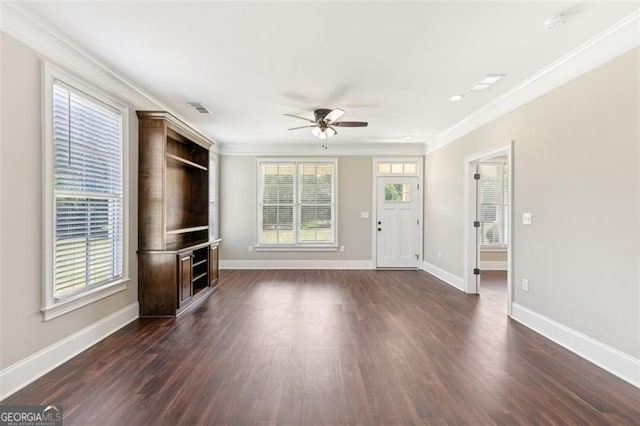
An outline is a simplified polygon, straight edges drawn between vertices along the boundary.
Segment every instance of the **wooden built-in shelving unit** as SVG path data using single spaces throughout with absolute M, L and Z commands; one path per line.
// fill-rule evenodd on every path
M 209 187 L 209 152 L 212 142 L 166 112 L 138 111 L 139 127 L 139 294 L 140 316 L 168 316 L 180 314 L 196 300 L 209 293 L 217 283 L 218 273 L 218 241 L 209 241 Z

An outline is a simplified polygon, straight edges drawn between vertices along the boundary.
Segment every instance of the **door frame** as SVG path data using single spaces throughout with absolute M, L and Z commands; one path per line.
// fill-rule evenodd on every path
M 476 245 L 474 237 L 476 230 L 473 225 L 473 221 L 476 220 L 477 204 L 474 175 L 476 171 L 476 164 L 482 161 L 487 160 L 498 155 L 507 155 L 508 172 L 509 198 L 508 236 L 507 247 L 507 287 L 508 291 L 507 308 L 507 315 L 512 317 L 513 297 L 513 268 L 514 214 L 513 201 L 514 197 L 513 184 L 513 154 L 514 140 L 506 144 L 476 153 L 465 158 L 464 163 L 464 193 L 463 252 L 463 288 L 466 293 L 475 294 L 479 293 L 479 276 L 472 274 L 477 258 L 479 264 L 480 254 L 480 245 Z
M 424 156 L 404 156 L 400 157 L 392 156 L 377 156 L 372 158 L 372 207 L 370 217 L 371 221 L 372 245 L 372 268 L 377 269 L 377 183 L 378 177 L 417 177 L 419 187 L 417 190 L 417 214 L 419 221 L 419 226 L 418 257 L 416 264 L 416 269 L 423 269 L 423 261 L 424 217 L 423 213 L 424 205 L 423 190 L 424 192 Z M 415 174 L 384 174 L 378 173 L 378 163 L 383 162 L 415 162 L 417 165 Z

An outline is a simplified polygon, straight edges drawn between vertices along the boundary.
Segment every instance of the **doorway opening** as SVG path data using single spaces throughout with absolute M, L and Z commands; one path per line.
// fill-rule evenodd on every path
M 422 249 L 422 158 L 410 157 L 403 158 L 375 158 L 373 162 L 373 203 L 372 256 L 375 268 L 392 268 L 415 269 L 421 267 Z
M 504 309 L 506 301 L 506 313 L 511 316 L 512 302 L 512 243 L 513 239 L 512 224 L 513 177 L 512 143 L 505 146 L 468 157 L 465 161 L 466 184 L 465 191 L 466 210 L 465 231 L 465 289 L 467 293 L 475 293 L 486 297 L 487 302 L 497 305 L 499 309 Z

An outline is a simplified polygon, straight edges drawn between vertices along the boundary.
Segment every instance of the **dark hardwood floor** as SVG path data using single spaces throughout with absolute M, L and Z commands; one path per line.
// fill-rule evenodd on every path
M 319 424 L 505 424 L 632 424 L 640 422 L 640 391 L 506 317 L 506 289 L 498 276 L 485 275 L 480 296 L 466 295 L 420 271 L 222 271 L 220 289 L 199 306 L 177 319 L 139 319 L 7 399 L 6 404 L 63 404 L 66 425 Z

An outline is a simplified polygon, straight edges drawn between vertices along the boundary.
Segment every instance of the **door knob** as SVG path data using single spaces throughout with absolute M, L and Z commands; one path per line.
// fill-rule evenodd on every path
M 378 221 L 378 225 L 381 225 L 381 221 Z
M 383 230 L 379 227 L 378 230 L 379 231 Z

